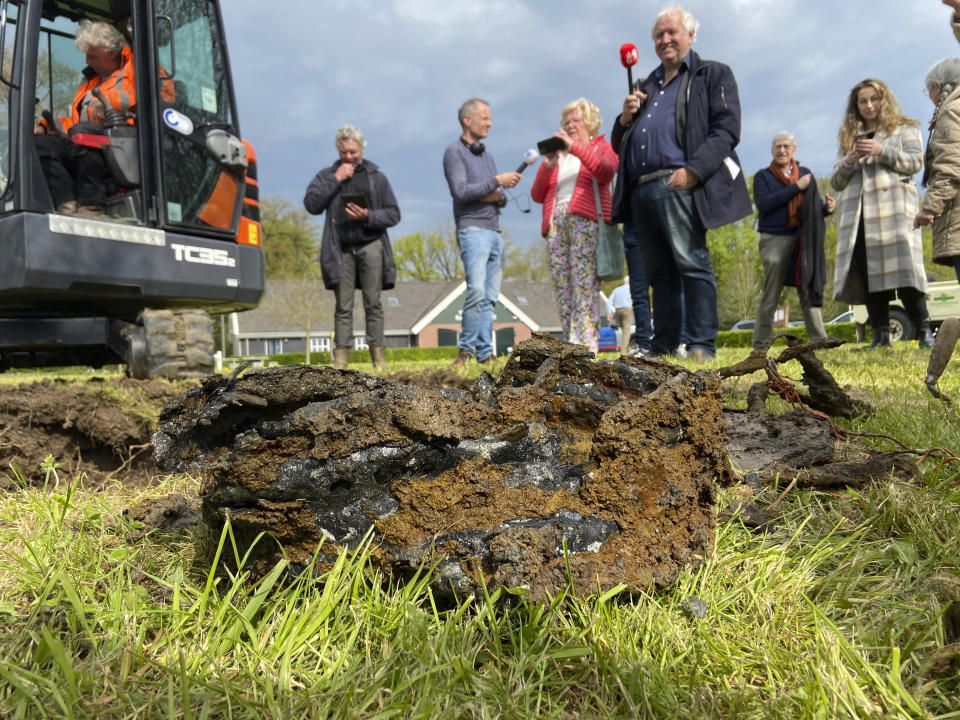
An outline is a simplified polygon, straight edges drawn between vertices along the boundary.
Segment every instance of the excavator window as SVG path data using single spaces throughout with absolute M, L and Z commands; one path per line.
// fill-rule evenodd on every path
M 237 134 L 225 52 L 218 14 L 213 3 L 201 1 L 156 0 L 157 65 L 165 71 L 175 87 L 174 99 L 164 112 L 161 142 L 161 153 L 166 220 L 168 224 L 229 231 L 237 226 L 243 195 L 243 173 L 219 157 L 226 141 Z
M 11 170 L 10 155 L 11 140 L 10 131 L 10 88 L 14 83 L 12 77 L 13 65 L 12 61 L 17 29 L 18 6 L 4 1 L 0 5 L 0 197 L 7 192 Z

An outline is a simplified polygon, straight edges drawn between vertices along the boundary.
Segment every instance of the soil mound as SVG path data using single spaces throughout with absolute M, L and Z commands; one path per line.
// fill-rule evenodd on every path
M 82 471 L 95 486 L 111 476 L 132 484 L 146 484 L 157 470 L 147 449 L 160 409 L 183 391 L 184 387 L 154 380 L 139 381 L 124 378 L 110 380 L 94 379 L 85 383 L 68 383 L 52 380 L 0 388 L 0 488 L 9 489 L 19 485 L 18 475 L 26 484 L 41 484 L 45 474 L 41 467 L 46 457 L 51 456 L 61 465 L 60 476 L 71 480 Z
M 404 577 L 425 561 L 436 563 L 435 590 L 440 594 L 476 595 L 499 586 L 525 587 L 533 599 L 546 599 L 571 582 L 578 593 L 588 594 L 624 585 L 631 592 L 647 591 L 672 583 L 682 568 L 699 565 L 713 546 L 715 482 L 728 479 L 718 376 L 640 360 L 594 361 L 586 349 L 540 335 L 518 347 L 496 381 L 484 373 L 469 391 L 415 387 L 356 372 L 297 366 L 254 371 L 237 378 L 211 377 L 165 408 L 154 443 L 157 460 L 166 471 L 200 471 L 204 520 L 217 529 L 229 518 L 237 541 L 245 549 L 265 533 L 252 552 L 253 572 L 270 570 L 283 554 L 298 572 L 309 564 L 323 541 L 320 569 L 342 548 L 354 548 L 372 534 L 376 562 L 394 577 Z

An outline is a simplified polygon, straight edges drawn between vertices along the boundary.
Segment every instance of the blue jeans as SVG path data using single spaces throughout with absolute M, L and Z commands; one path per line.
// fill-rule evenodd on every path
M 475 352 L 477 361 L 483 361 L 493 353 L 492 341 L 494 312 L 501 285 L 504 255 L 504 244 L 500 234 L 492 230 L 472 226 L 458 229 L 457 236 L 466 276 L 466 291 L 463 304 L 459 348 L 469 353 Z
M 638 348 L 650 350 L 652 337 L 652 325 L 650 313 L 649 290 L 649 282 L 645 271 L 641 249 L 633 226 L 631 222 L 625 221 L 623 225 L 623 237 L 635 327 L 635 341 Z M 625 332 L 629 332 L 629 328 L 624 328 Z
M 712 355 L 716 352 L 715 340 L 719 329 L 717 311 L 717 287 L 706 242 L 706 231 L 695 210 L 692 190 L 670 187 L 667 183 L 668 177 L 662 177 L 637 186 L 631 192 L 632 217 L 645 268 L 653 291 L 653 339 L 651 349 L 656 354 L 665 354 L 674 351 L 681 342 L 681 324 L 685 330 L 688 350 L 702 350 Z

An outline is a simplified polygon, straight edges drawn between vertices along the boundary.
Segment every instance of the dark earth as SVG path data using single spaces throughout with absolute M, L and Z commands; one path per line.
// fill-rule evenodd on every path
M 55 457 L 61 481 L 83 473 L 88 488 L 114 479 L 128 486 L 147 486 L 159 473 L 149 446 L 164 406 L 168 470 L 191 470 L 202 477 L 203 515 L 214 526 L 229 515 L 238 534 L 268 530 L 284 543 L 295 570 L 307 564 L 324 536 L 327 562 L 336 547 L 355 547 L 372 527 L 378 544 L 377 557 L 388 571 L 400 574 L 426 558 L 439 563 L 441 588 L 475 593 L 481 575 L 495 585 L 526 585 L 536 598 L 553 594 L 570 579 L 579 591 L 596 592 L 599 577 L 642 591 L 671 583 L 681 568 L 698 564 L 713 542 L 715 484 L 744 480 L 750 485 L 796 480 L 799 487 L 858 485 L 896 473 L 910 478 L 910 464 L 868 452 L 857 443 L 836 441 L 827 423 L 802 412 L 771 416 L 754 402 L 749 412 L 722 409 L 719 378 L 761 369 L 753 355 L 742 371 L 692 373 L 677 366 L 640 360 L 593 362 L 572 346 L 540 340 L 518 351 L 496 380 L 484 374 L 477 382 L 452 371 L 401 372 L 385 377 L 307 367 L 275 368 L 230 379 L 214 376 L 200 384 L 101 378 L 69 383 L 50 380 L 0 389 L 0 489 L 44 483 L 43 459 Z M 198 522 L 202 505 L 199 498 L 175 494 L 132 510 L 145 527 L 172 530 Z M 832 382 L 811 348 L 793 347 L 791 357 L 804 356 L 814 384 Z M 266 567 L 275 562 L 277 549 L 265 541 L 256 560 Z M 336 513 L 316 490 L 347 497 Z M 837 394 L 838 388 L 812 387 L 806 399 Z M 751 507 L 738 508 L 748 525 Z M 366 482 L 344 483 L 361 475 Z

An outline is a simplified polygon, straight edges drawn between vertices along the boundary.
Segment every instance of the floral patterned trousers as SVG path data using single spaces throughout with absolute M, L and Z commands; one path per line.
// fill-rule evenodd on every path
M 594 353 L 598 351 L 599 337 L 599 311 L 598 298 L 601 285 L 596 275 L 596 248 L 598 227 L 596 222 L 569 212 L 569 202 L 557 204 L 547 236 L 548 262 L 557 297 L 563 334 L 570 342 L 587 346 Z

